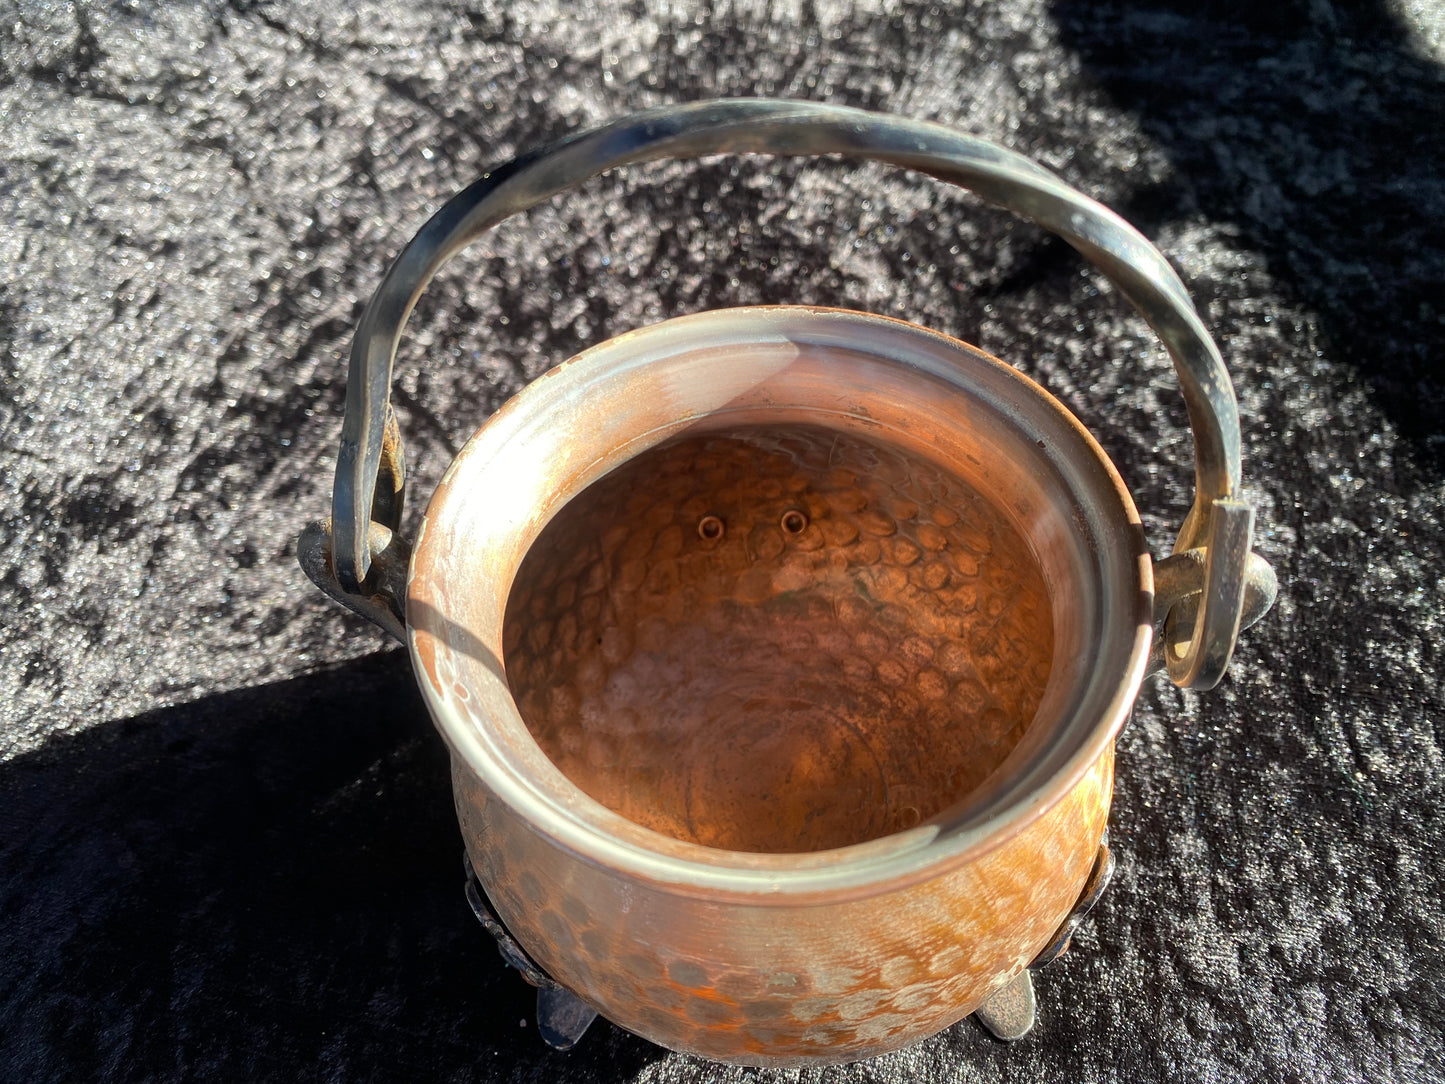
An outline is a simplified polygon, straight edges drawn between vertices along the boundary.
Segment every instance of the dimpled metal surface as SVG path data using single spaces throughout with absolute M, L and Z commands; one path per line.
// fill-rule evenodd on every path
M 707 897 L 579 861 L 551 843 L 488 792 L 466 765 L 454 762 L 453 779 L 458 813 L 468 852 L 497 912 L 540 966 L 615 1023 L 664 1046 L 738 1064 L 779 1067 L 846 1063 L 904 1047 L 965 1017 L 1027 965 L 1071 908 L 1095 858 L 1111 795 L 1113 757 L 1111 748 L 1059 803 L 1002 847 L 927 880 L 858 898 L 791 903 Z
M 506 673 L 522 715 L 549 758 L 583 791 L 635 822 L 684 840 L 734 850 L 790 853 L 845 846 L 913 827 L 963 798 L 999 765 L 1031 722 L 1049 675 L 1053 638 L 1048 588 L 1026 541 L 998 510 L 961 479 L 900 448 L 816 426 L 738 428 L 677 438 L 626 463 L 574 499 L 549 523 L 524 560 L 509 600 L 504 636 Z
M 966 345 L 897 321 L 834 310 L 770 308 L 693 315 L 620 336 L 549 372 L 493 416 L 463 449 L 438 487 L 418 536 L 406 605 L 414 662 L 430 709 L 453 749 L 454 792 L 468 854 L 495 912 L 539 967 L 615 1023 L 667 1047 L 744 1065 L 787 1066 L 849 1062 L 903 1047 L 958 1021 L 1013 978 L 1049 943 L 1088 878 L 1108 816 L 1115 733 L 1143 674 L 1152 627 L 1151 571 L 1128 491 L 1080 425 L 1017 373 Z

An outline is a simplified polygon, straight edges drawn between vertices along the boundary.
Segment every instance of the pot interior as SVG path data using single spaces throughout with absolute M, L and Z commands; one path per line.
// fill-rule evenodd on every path
M 1033 547 L 999 500 L 932 459 L 875 431 L 796 422 L 739 424 L 727 416 L 702 420 L 623 462 L 562 505 L 528 549 L 509 592 L 503 627 L 504 671 L 522 719 L 545 754 L 578 788 L 627 819 L 677 839 L 734 851 L 798 853 L 866 842 L 929 821 L 967 797 L 1006 760 L 1032 724 L 1053 669 L 1055 621 L 1047 578 Z

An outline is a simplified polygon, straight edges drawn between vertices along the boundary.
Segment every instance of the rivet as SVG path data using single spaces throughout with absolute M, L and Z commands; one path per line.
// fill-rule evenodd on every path
M 805 513 L 796 509 L 791 509 L 783 513 L 780 523 L 782 529 L 786 534 L 793 535 L 801 534 L 809 526 L 809 519 Z
M 715 542 L 721 539 L 725 532 L 725 524 L 720 518 L 714 515 L 705 515 L 699 521 L 697 527 L 697 533 L 704 541 Z

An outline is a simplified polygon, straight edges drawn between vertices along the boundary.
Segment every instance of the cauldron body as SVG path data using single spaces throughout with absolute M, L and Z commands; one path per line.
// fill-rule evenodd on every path
M 730 1062 L 780 1066 L 850 1061 L 904 1046 L 975 1010 L 995 1034 L 1015 1038 L 1033 1021 L 1026 966 L 1053 954 L 1100 883 L 1115 739 L 1146 673 L 1164 671 L 1179 687 L 1208 689 L 1224 676 L 1239 633 L 1273 602 L 1274 574 L 1250 549 L 1254 510 L 1242 498 L 1238 410 L 1224 363 L 1167 260 L 1125 221 L 1015 153 L 944 127 L 827 105 L 741 99 L 659 108 L 562 141 L 492 170 L 440 209 L 402 252 L 364 312 L 354 339 L 331 517 L 305 529 L 297 553 L 309 576 L 332 597 L 407 642 L 429 710 L 452 751 L 454 788 L 469 860 L 497 917 L 473 893 L 473 905 L 514 964 L 539 986 L 539 1024 L 556 1046 L 574 1042 L 595 1011 L 663 1045 Z M 412 549 L 402 533 L 404 454 L 389 396 L 392 365 L 409 313 L 440 266 L 497 222 L 616 165 L 717 153 L 846 154 L 916 170 L 962 186 L 1061 235 L 1105 274 L 1158 334 L 1175 365 L 1194 433 L 1196 498 L 1168 558 L 1151 561 L 1130 496 L 1097 444 L 1054 398 L 1007 366 L 953 339 L 896 320 L 824 308 L 749 308 L 698 314 L 625 334 L 556 367 L 507 403 L 468 441 L 433 496 Z M 1002 743 L 954 789 L 932 783 L 918 802 L 904 793 L 962 748 L 979 722 L 959 672 L 931 662 L 958 653 L 979 621 L 968 592 L 930 596 L 983 562 L 945 562 L 949 525 L 957 512 L 929 494 L 966 488 L 1010 531 L 1046 602 L 1010 599 L 1007 576 L 994 576 L 988 617 L 1027 611 L 1040 636 L 995 635 L 1035 687 Z M 655 796 L 687 816 L 647 817 L 654 792 L 627 789 L 628 728 L 612 725 L 596 692 L 632 681 L 628 713 L 677 716 L 675 689 L 649 690 L 622 667 L 642 640 L 703 645 L 696 667 L 682 651 L 681 671 L 726 676 L 732 684 L 710 700 L 676 773 L 689 779 L 726 751 L 735 795 L 694 832 L 690 790 L 664 778 Z M 868 502 L 891 499 L 881 479 L 811 467 L 771 490 L 701 469 L 678 508 L 646 491 L 607 507 L 625 472 L 679 444 L 799 429 L 876 452 L 906 491 L 883 515 Z M 698 634 L 751 605 L 813 616 L 764 667 L 772 641 L 723 649 Z M 749 743 L 798 734 L 783 781 L 807 778 L 806 802 L 747 776 Z M 762 808 L 788 830 L 748 846 L 722 832 Z M 876 620 L 856 659 L 840 663 L 840 626 L 872 606 Z M 707 560 L 683 548 L 678 524 L 698 514 L 693 547 L 719 544 L 731 515 L 749 528 Z M 683 573 L 702 567 L 743 569 L 733 588 L 703 591 Z M 643 584 L 649 629 L 608 625 Z M 571 717 L 592 724 L 598 758 L 547 755 L 586 737 Z M 864 766 L 829 790 L 826 764 Z M 614 535 L 629 557 L 621 571 L 608 564 Z M 753 674 L 767 675 L 767 694 L 748 698 Z M 899 541 L 851 543 L 864 528 Z M 857 682 L 829 689 L 812 670 Z M 551 554 L 581 563 L 553 574 Z M 709 510 L 713 483 L 730 511 Z M 1006 684 L 1007 660 L 988 666 Z
M 497 913 L 521 945 L 553 978 L 610 1019 L 662 1045 L 726 1061 L 772 1066 L 855 1060 L 907 1045 L 967 1015 L 1031 961 L 1067 917 L 1096 858 L 1110 803 L 1113 741 L 1143 678 L 1152 632 L 1152 572 L 1131 498 L 1096 443 L 1056 401 L 1012 369 L 964 344 L 898 321 L 839 310 L 752 307 L 681 318 L 603 343 L 542 376 L 496 414 L 463 449 L 432 498 L 413 554 L 407 609 L 412 656 L 429 708 L 453 751 L 456 802 L 469 855 Z M 979 788 L 917 826 L 839 848 L 790 854 L 725 851 L 661 834 L 626 819 L 586 795 L 545 756 L 518 710 L 504 649 L 507 602 L 527 553 L 550 520 L 590 485 L 640 454 L 678 437 L 745 425 L 780 428 L 801 423 L 869 439 L 932 463 L 985 495 L 1025 538 L 1048 585 L 1054 652 L 1039 708 L 1018 743 Z M 961 707 L 951 725 L 974 725 Z

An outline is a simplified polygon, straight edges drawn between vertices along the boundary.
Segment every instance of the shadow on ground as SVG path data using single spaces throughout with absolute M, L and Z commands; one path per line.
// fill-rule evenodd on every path
M 1445 347 L 1445 136 L 1445 69 L 1416 42 L 1388 6 L 1375 0 L 1347 3 L 1307 0 L 1251 5 L 1232 0 L 1165 0 L 1144 6 L 1121 0 L 1055 0 L 1051 7 L 1063 44 L 1080 58 L 1084 75 L 1137 118 L 1145 133 L 1171 157 L 1178 183 L 1120 211 L 1153 236 L 1161 221 L 1198 214 L 1239 229 L 1241 245 L 1264 255 L 1269 272 L 1320 321 L 1324 356 L 1349 364 L 1372 389 L 1379 404 L 1436 473 L 1445 467 L 1445 382 L 1439 362 Z
M 0 1077 L 6 1080 L 337 1079 L 584 1079 L 579 1061 L 545 1049 L 533 1030 L 533 991 L 505 966 L 463 902 L 460 837 L 452 808 L 445 747 L 431 728 L 403 653 L 392 651 L 287 682 L 230 693 L 96 727 L 0 766 Z M 620 1079 L 663 1052 L 600 1021 L 586 1039 L 588 1065 L 609 1064 Z

